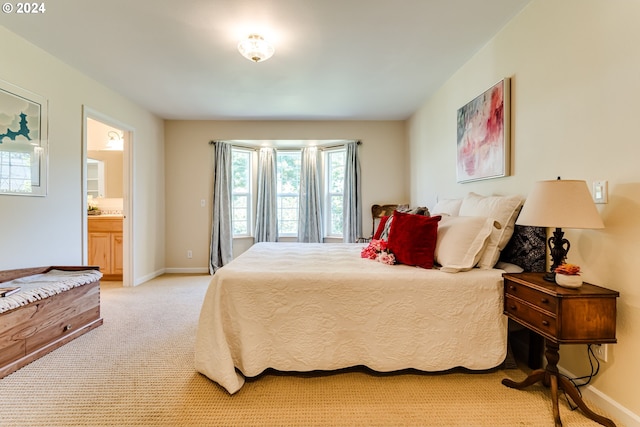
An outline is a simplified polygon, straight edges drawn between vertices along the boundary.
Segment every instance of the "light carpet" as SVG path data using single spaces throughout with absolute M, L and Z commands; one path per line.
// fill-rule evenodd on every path
M 134 288 L 124 288 L 117 283 L 102 282 L 101 306 L 104 325 L 0 380 L 0 426 L 374 426 L 554 426 L 548 389 L 538 384 L 521 391 L 510 389 L 501 384 L 502 378 L 523 379 L 527 374 L 518 368 L 476 373 L 457 371 L 435 374 L 427 374 L 410 371 L 394 374 L 375 374 L 363 368 L 346 370 L 333 373 L 293 374 L 268 372 L 250 381 L 234 396 L 194 370 L 194 342 L 200 308 L 210 277 L 206 275 L 165 275 Z M 564 427 L 599 426 L 578 411 L 570 411 L 564 396 L 559 407 Z M 590 405 L 598 413 L 606 414 Z

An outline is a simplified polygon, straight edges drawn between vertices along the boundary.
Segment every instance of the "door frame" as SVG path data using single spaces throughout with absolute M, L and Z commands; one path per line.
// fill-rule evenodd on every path
M 134 217 L 133 156 L 134 134 L 135 130 L 132 126 L 114 119 L 83 104 L 82 133 L 82 201 L 81 207 L 82 215 L 82 254 L 83 264 L 88 265 L 88 229 L 87 206 L 87 158 L 88 144 L 87 119 L 92 119 L 123 131 L 124 142 L 123 147 L 123 286 L 134 286 L 134 255 L 133 246 L 134 226 Z

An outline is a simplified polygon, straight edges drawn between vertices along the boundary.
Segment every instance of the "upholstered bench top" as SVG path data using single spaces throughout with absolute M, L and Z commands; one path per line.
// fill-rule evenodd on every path
M 70 289 L 98 281 L 102 277 L 102 273 L 98 270 L 89 270 L 67 271 L 53 269 L 45 273 L 18 278 L 7 282 L 0 283 L 0 287 L 21 287 L 20 291 L 11 295 L 0 298 L 0 314 L 28 304 L 66 291 Z

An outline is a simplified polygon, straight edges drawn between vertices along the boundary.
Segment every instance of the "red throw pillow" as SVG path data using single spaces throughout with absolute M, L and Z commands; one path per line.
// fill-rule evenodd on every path
M 427 269 L 431 269 L 434 264 L 434 256 L 437 238 L 438 223 L 442 216 L 429 216 L 409 214 L 396 211 L 394 213 L 388 240 L 388 248 L 394 255 L 397 262 L 408 265 L 417 266 Z
M 382 233 L 389 218 L 389 216 L 381 216 L 379 224 L 373 237 L 374 240 L 379 240 Z

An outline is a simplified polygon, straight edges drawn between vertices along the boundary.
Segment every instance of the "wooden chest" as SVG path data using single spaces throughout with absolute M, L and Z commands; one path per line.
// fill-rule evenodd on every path
M 100 325 L 104 322 L 100 315 L 100 281 L 95 281 L 25 305 L 0 314 L 0 379 Z M 0 283 L 19 278 L 47 272 L 53 269 L 70 271 L 96 269 L 97 267 L 47 267 L 4 271 L 0 272 Z

